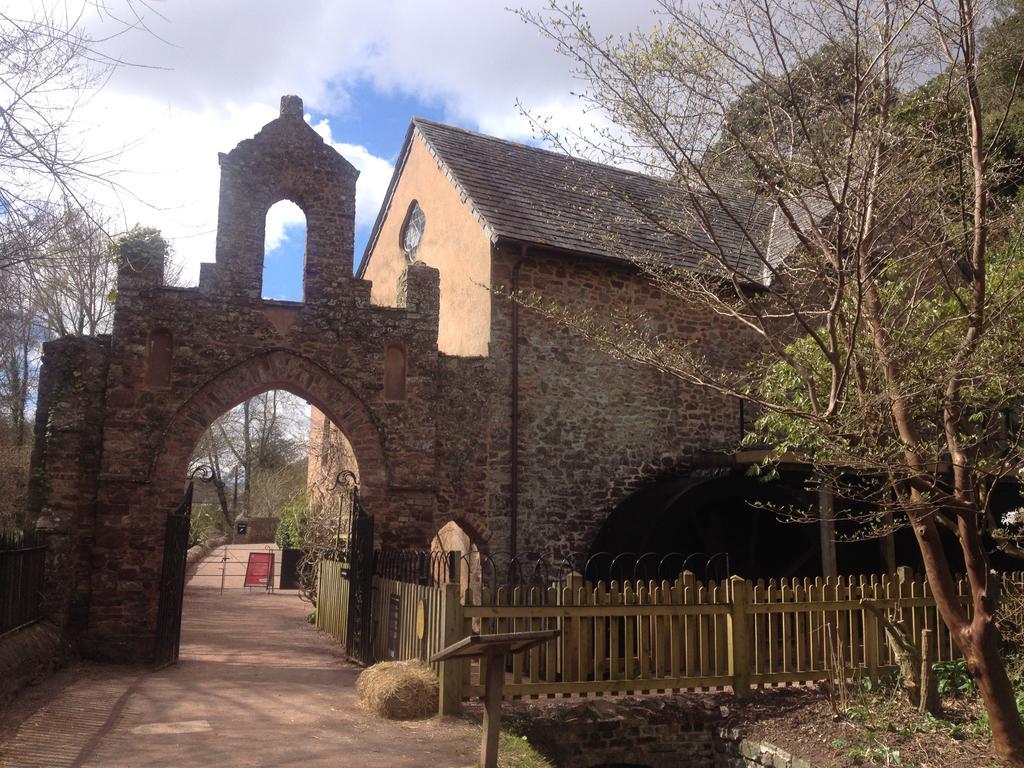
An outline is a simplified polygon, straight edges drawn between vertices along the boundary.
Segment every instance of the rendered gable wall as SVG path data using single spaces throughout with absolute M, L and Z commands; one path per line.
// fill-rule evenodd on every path
M 490 333 L 490 242 L 481 225 L 474 217 L 421 138 L 417 134 L 413 137 L 405 165 L 402 170 L 377 240 L 369 254 L 364 278 L 372 281 L 371 299 L 374 303 L 386 306 L 398 306 L 398 280 L 408 264 L 400 242 L 402 227 L 411 203 L 416 200 L 426 215 L 424 236 L 416 256 L 417 261 L 438 269 L 440 273 L 441 304 L 439 322 L 438 351 L 449 355 L 472 356 L 487 356 Z

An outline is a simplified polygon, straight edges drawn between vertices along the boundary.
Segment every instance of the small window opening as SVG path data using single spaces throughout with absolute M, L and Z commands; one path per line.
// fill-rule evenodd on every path
M 299 302 L 303 301 L 303 284 L 307 236 L 306 217 L 299 206 L 288 200 L 283 200 L 270 207 L 266 215 L 262 286 L 262 299 Z
M 404 348 L 400 344 L 392 343 L 385 348 L 384 385 L 384 395 L 386 400 L 395 401 L 401 401 L 406 399 L 406 357 Z
M 165 329 L 155 329 L 150 332 L 147 345 L 144 382 L 147 387 L 164 387 L 170 385 L 171 366 L 173 351 L 173 340 L 171 332 Z
M 413 201 L 410 206 L 401 230 L 401 245 L 403 252 L 410 263 L 417 261 L 417 253 L 425 231 L 425 215 L 417 201 Z

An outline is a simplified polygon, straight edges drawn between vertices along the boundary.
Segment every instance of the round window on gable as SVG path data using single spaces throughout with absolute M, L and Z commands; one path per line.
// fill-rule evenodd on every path
M 418 248 L 422 240 L 425 228 L 425 216 L 417 201 L 412 201 L 403 224 L 400 237 L 401 247 L 409 263 L 416 261 Z

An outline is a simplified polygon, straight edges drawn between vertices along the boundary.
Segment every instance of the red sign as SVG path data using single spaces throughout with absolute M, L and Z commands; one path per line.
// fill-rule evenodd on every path
M 273 572 L 274 558 L 274 552 L 250 552 L 247 565 L 244 582 L 244 587 L 263 587 L 270 590 Z

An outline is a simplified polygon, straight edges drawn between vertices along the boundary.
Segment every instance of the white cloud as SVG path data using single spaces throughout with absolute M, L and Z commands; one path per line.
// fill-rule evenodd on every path
M 195 280 L 199 261 L 213 259 L 219 177 L 216 152 L 226 152 L 276 116 L 278 99 L 282 93 L 297 93 L 320 114 L 342 114 L 352 106 L 350 91 L 354 82 L 370 82 L 380 90 L 396 90 L 441 103 L 450 120 L 479 125 L 483 130 L 511 138 L 528 138 L 531 130 L 515 109 L 516 100 L 555 116 L 557 123 L 570 126 L 581 121 L 569 66 L 536 31 L 505 10 L 503 2 L 448 0 L 383 0 L 371 4 L 324 0 L 295 4 L 269 0 L 181 0 L 136 5 L 153 35 L 138 31 L 112 38 L 107 44 L 108 55 L 146 66 L 123 66 L 81 112 L 101 147 L 124 146 L 117 165 L 126 169 L 117 180 L 129 192 L 118 195 L 127 227 L 137 222 L 160 227 L 172 241 L 190 279 Z M 385 193 L 394 158 L 377 157 L 320 121 L 314 128 L 361 171 L 357 192 L 357 225 L 371 224 Z M 648 23 L 650 0 L 587 3 L 596 30 L 623 31 Z M 110 19 L 93 21 L 98 37 L 111 29 Z M 272 220 L 278 238 L 288 220 Z
M 264 253 L 269 254 L 281 245 L 284 240 L 289 239 L 285 229 L 295 230 L 296 227 L 305 225 L 305 217 L 299 206 L 288 200 L 282 200 L 272 206 L 267 212 L 264 247 Z

